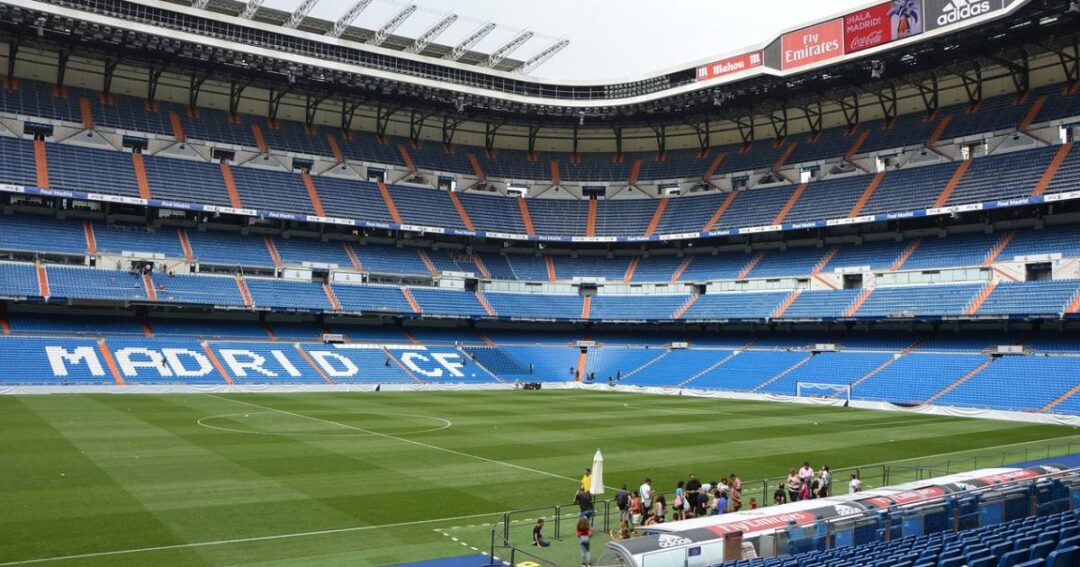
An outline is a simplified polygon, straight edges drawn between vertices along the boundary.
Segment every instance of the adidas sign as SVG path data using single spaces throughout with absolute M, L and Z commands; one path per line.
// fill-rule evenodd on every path
M 991 5 L 989 0 L 952 0 L 943 7 L 941 14 L 937 17 L 937 23 L 939 27 L 959 22 L 982 15 L 991 11 Z

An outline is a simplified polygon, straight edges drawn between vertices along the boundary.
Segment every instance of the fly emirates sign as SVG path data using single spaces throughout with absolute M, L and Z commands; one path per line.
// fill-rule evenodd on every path
M 783 70 L 795 69 L 838 58 L 844 55 L 844 19 L 837 19 L 784 35 L 781 40 L 781 64 Z

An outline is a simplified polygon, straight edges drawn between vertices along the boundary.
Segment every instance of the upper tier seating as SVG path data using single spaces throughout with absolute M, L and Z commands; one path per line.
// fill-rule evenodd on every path
M 731 229 L 847 217 L 874 177 L 860 174 L 810 182 L 804 189 L 791 183 L 740 190 L 731 194 L 717 192 L 668 199 L 653 234 L 698 233 L 706 228 Z M 140 193 L 131 155 L 124 152 L 49 142 L 45 144 L 49 186 L 59 189 L 138 197 Z M 1059 147 L 1046 147 L 973 158 L 966 172 L 948 196 L 947 204 L 961 204 L 1029 196 Z M 196 204 L 232 206 L 222 165 L 172 157 L 147 156 L 143 158 L 150 197 Z M 895 168 L 886 173 L 861 210 L 862 214 L 901 212 L 934 207 L 960 166 L 957 162 Z M 271 212 L 311 215 L 318 211 L 300 173 L 244 165 L 229 167 L 241 207 Z M 395 220 L 375 183 L 341 177 L 332 170 L 311 180 L 325 215 L 389 224 Z M 447 192 L 427 188 L 388 186 L 388 194 L 403 224 L 465 229 L 466 225 Z M 557 198 L 561 193 L 550 192 L 524 202 L 537 234 L 545 236 L 580 236 L 588 234 L 589 200 Z M 661 201 L 653 199 L 597 200 L 594 236 L 641 236 L 647 233 Z M 496 195 L 467 193 L 458 196 L 470 221 L 479 230 L 518 234 L 527 232 L 519 200 Z M 32 140 L 0 138 L 0 182 L 37 186 Z M 1080 176 L 1080 150 L 1072 150 L 1046 189 L 1047 194 L 1069 191 Z

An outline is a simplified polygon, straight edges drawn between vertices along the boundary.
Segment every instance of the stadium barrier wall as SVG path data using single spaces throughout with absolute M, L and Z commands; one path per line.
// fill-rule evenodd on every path
M 0 395 L 97 394 L 223 394 L 246 393 L 353 393 L 378 391 L 391 392 L 489 391 L 516 389 L 512 383 L 499 384 L 420 384 L 292 385 L 149 385 L 101 386 L 0 386 Z M 1080 427 L 1080 416 L 929 405 L 900 405 L 887 402 L 853 400 L 847 405 L 852 408 L 895 412 Z M 765 394 L 666 387 L 615 386 L 566 382 L 544 382 L 544 389 L 601 391 L 705 398 L 771 402 L 840 407 L 845 406 L 846 400 L 788 396 Z

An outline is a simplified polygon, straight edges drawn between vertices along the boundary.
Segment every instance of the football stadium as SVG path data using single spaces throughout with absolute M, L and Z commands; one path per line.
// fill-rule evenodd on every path
M 537 27 L 518 29 L 463 1 L 454 11 L 398 0 L 0 0 L 0 565 L 271 565 L 741 567 L 1069 567 L 1080 565 L 1080 154 L 1080 2 L 1073 0 L 876 0 L 835 2 L 794 26 L 744 22 L 755 41 L 656 67 L 641 62 L 627 79 L 546 78 L 535 71 L 558 62 L 579 38 L 541 25 L 543 7 L 517 6 Z

